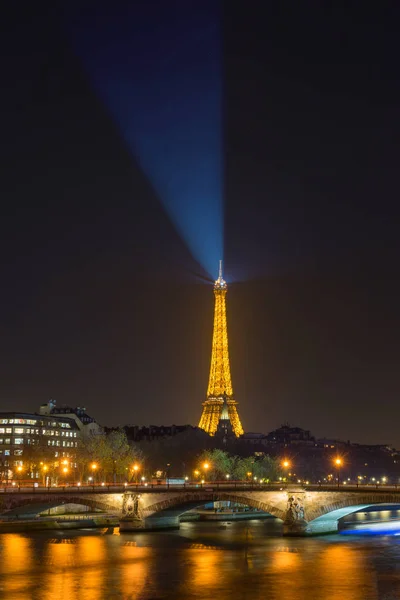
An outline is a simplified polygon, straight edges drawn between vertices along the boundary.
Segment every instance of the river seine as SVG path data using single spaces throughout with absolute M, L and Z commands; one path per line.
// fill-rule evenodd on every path
M 395 536 L 356 537 L 339 535 L 314 538 L 281 538 L 276 521 L 260 521 L 235 522 L 233 523 L 183 523 L 179 531 L 120 535 L 117 529 L 26 534 L 0 534 L 0 597 L 9 600 L 74 600 L 126 599 L 131 600 L 265 600 L 394 600 L 400 598 L 400 538 Z

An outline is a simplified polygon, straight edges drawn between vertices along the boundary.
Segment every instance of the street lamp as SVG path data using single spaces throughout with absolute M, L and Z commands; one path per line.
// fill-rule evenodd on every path
M 66 481 L 68 473 L 69 470 L 67 466 L 64 466 L 62 470 L 63 470 L 64 475 L 65 479 L 64 483 L 65 485 Z
M 93 479 L 93 487 L 95 483 L 95 473 L 98 467 L 97 463 L 95 462 L 94 461 L 91 465 L 91 469 L 92 469 L 93 476 L 92 481 Z
M 340 469 L 342 465 L 343 462 L 341 458 L 337 457 L 334 461 L 337 469 L 337 486 L 339 489 L 340 485 Z
M 18 476 L 18 486 L 20 489 L 21 481 L 22 467 L 20 464 L 17 468 Z
M 133 471 L 135 475 L 135 483 L 137 483 L 137 478 L 139 469 L 139 465 L 135 464 L 133 467 Z
M 42 470 L 43 468 L 43 484 L 45 487 L 46 483 L 46 474 L 48 470 L 48 466 L 47 465 L 43 465 Z

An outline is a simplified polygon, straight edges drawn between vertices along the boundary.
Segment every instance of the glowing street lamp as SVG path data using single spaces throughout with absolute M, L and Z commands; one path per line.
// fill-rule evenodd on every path
M 91 465 L 91 468 L 93 475 L 92 479 L 93 483 L 93 487 L 95 483 L 95 473 L 98 467 L 97 463 L 95 462 L 94 461 Z
M 45 487 L 46 483 L 46 478 L 47 474 L 46 476 L 48 469 L 48 467 L 45 463 L 42 467 L 43 473 L 43 484 Z
M 334 462 L 337 469 L 337 486 L 339 489 L 340 485 L 340 469 L 343 463 L 342 459 L 339 457 L 337 457 Z
M 19 488 L 21 483 L 21 479 L 22 471 L 23 469 L 21 465 L 20 464 L 17 468 L 18 476 L 18 486 Z
M 135 483 L 139 482 L 138 481 L 137 478 L 138 476 L 139 466 L 138 464 L 134 464 L 132 469 L 134 473 L 135 477 Z

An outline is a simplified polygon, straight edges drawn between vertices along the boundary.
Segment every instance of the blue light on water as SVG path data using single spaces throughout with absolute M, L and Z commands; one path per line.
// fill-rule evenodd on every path
M 222 78 L 218 3 L 213 0 L 178 0 L 163 2 L 137 0 L 120 8 L 113 6 L 113 12 L 102 13 L 98 9 L 78 15 L 69 15 L 67 19 L 69 35 L 97 93 L 105 105 L 125 140 L 134 159 L 138 161 L 172 221 L 194 257 L 213 278 L 217 276 L 218 262 L 223 256 L 223 170 L 222 147 Z
M 377 535 L 391 535 L 396 536 L 400 535 L 400 521 L 396 521 L 392 522 L 386 522 L 370 524 L 361 525 L 361 524 L 352 529 L 344 529 L 339 532 L 342 535 L 362 535 L 366 536 Z

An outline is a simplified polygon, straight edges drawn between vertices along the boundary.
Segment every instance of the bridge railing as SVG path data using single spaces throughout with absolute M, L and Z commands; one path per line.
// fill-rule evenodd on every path
M 137 483 L 121 484 L 104 483 L 98 484 L 64 484 L 49 486 L 44 486 L 36 483 L 19 485 L 3 484 L 0 488 L 0 493 L 35 493 L 39 494 L 48 493 L 69 493 L 73 494 L 86 493 L 113 493 L 129 491 L 146 492 L 185 491 L 194 491 L 198 490 L 211 491 L 275 491 L 279 490 L 286 491 L 301 489 L 313 491 L 337 491 L 341 492 L 356 491 L 377 490 L 390 492 L 400 489 L 400 485 L 394 484 L 341 484 L 339 488 L 336 483 L 330 484 L 302 484 L 286 482 L 268 483 L 233 481 L 211 482 L 186 482 L 182 484 Z

